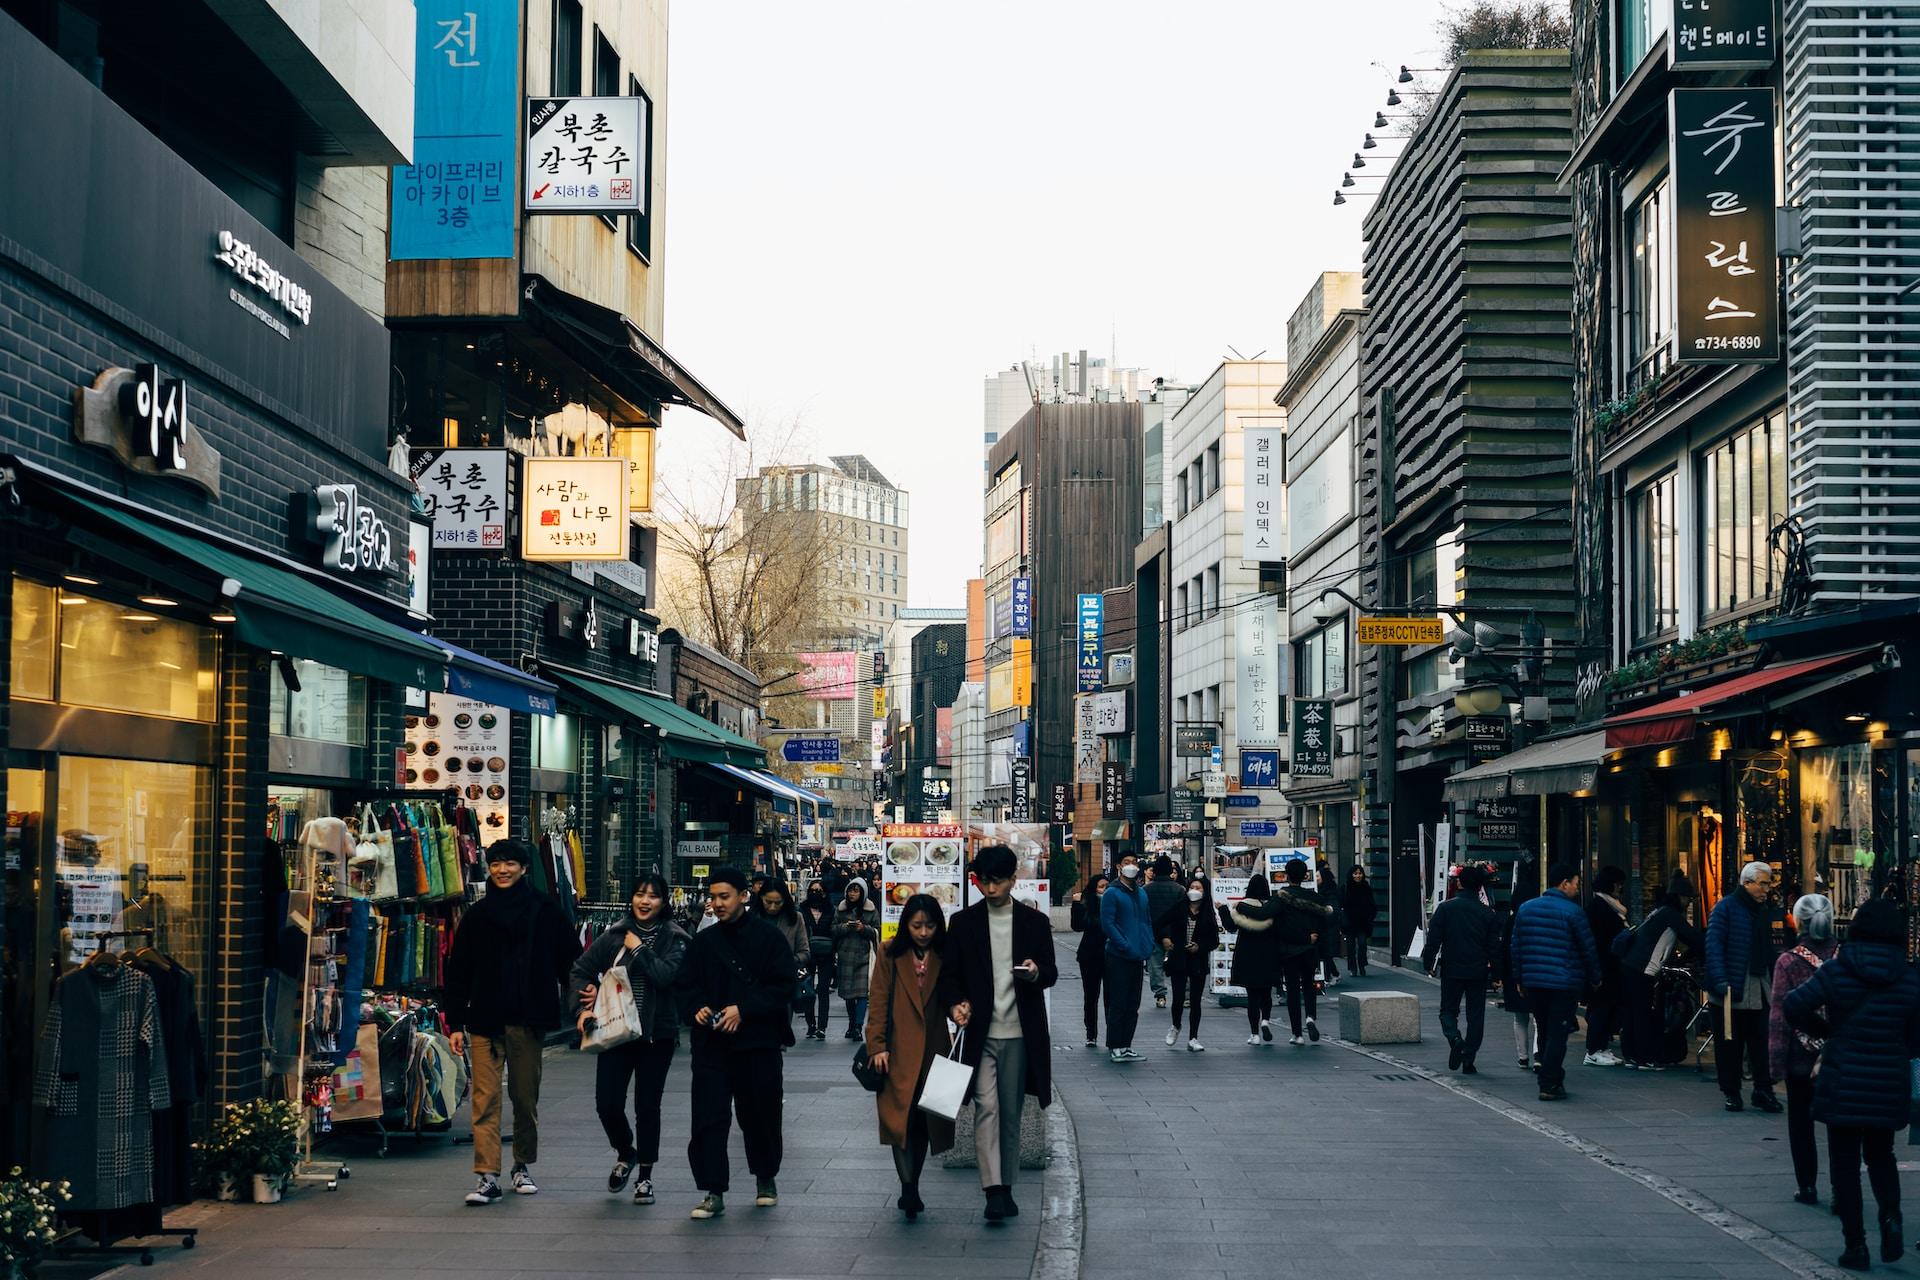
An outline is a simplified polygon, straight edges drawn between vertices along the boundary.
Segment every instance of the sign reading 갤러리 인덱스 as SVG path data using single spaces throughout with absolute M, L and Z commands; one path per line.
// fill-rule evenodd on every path
M 641 209 L 645 151 L 643 99 L 636 96 L 576 98 L 529 98 L 526 105 L 525 208 L 528 213 L 635 213 Z
M 1253 565 L 1281 560 L 1286 555 L 1282 495 L 1283 460 L 1286 436 L 1285 428 L 1276 426 L 1246 426 L 1243 431 L 1246 527 L 1242 539 L 1242 563 Z
M 1775 216 L 1775 91 L 1763 85 L 1738 88 L 1674 89 L 1670 95 L 1669 136 L 1674 237 L 1674 359 L 1683 364 L 1770 363 L 1780 357 L 1778 301 L 1779 281 Z
M 1763 69 L 1771 67 L 1778 54 L 1778 28 L 1774 0 L 1663 0 L 1672 5 L 1669 32 L 1669 66 L 1690 69 Z

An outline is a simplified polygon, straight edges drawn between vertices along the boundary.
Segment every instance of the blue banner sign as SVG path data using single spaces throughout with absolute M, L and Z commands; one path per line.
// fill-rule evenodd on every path
M 415 97 L 413 164 L 393 168 L 390 255 L 394 260 L 511 258 L 515 251 L 514 225 L 517 193 L 516 144 L 519 125 L 520 0 L 416 0 Z
M 1030 577 L 1016 577 L 1012 582 L 1011 609 L 1011 636 L 1018 638 L 1030 638 L 1032 634 L 1032 581 Z
M 1280 753 L 1278 749 L 1261 749 L 1243 748 L 1240 752 L 1240 784 L 1245 789 L 1272 789 L 1277 787 L 1280 764 Z
M 1101 691 L 1104 680 L 1104 650 L 1103 646 L 1104 600 L 1098 593 L 1079 594 L 1077 608 L 1078 630 L 1077 653 L 1078 691 L 1083 693 Z
M 1278 820 L 1264 819 L 1266 820 L 1241 820 L 1239 824 L 1239 834 L 1242 839 L 1278 838 Z

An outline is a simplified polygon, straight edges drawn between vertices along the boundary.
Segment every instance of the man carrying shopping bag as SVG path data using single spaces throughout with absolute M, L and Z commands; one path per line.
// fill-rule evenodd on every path
M 937 989 L 940 1005 L 962 1029 L 961 1059 L 973 1073 L 975 1139 L 987 1221 L 997 1223 L 1019 1214 L 1011 1193 L 1018 1172 L 1020 1122 L 1025 1095 L 1035 1095 L 1043 1109 L 1051 1103 L 1051 1049 L 1044 993 L 1058 978 L 1048 916 L 1011 898 L 1018 860 L 1010 847 L 991 844 L 976 854 L 971 871 L 982 898 L 955 916 L 950 926 Z

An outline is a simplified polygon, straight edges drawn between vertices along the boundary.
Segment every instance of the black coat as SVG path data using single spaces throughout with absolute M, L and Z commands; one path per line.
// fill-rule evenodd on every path
M 1910 1060 L 1920 1056 L 1920 977 L 1899 946 L 1890 943 L 1849 942 L 1807 981 L 1787 995 L 1783 1012 L 1789 1025 L 1826 1039 L 1815 1084 L 1813 1116 L 1828 1125 L 1877 1129 L 1905 1128 L 1909 1120 Z
M 1218 946 L 1220 930 L 1212 911 L 1204 909 L 1196 916 L 1187 909 L 1193 904 L 1184 899 L 1154 922 L 1154 936 L 1156 944 L 1164 940 L 1173 943 L 1164 963 L 1165 972 L 1171 976 L 1190 976 L 1196 973 L 1205 974 L 1211 972 L 1211 954 Z M 1197 950 L 1192 952 L 1185 950 L 1189 943 L 1197 944 Z
M 1290 887 L 1274 889 L 1266 903 L 1253 907 L 1242 904 L 1242 914 L 1258 920 L 1271 921 L 1276 935 L 1273 945 L 1278 956 L 1282 959 L 1317 953 L 1317 937 L 1329 927 L 1332 907 L 1322 902 L 1317 892 L 1303 885 L 1297 889 Z
M 1612 955 L 1612 945 L 1616 936 L 1625 931 L 1628 925 L 1610 903 L 1597 894 L 1591 894 L 1585 904 L 1585 910 L 1599 956 L 1604 983 L 1618 982 L 1619 967 Z
M 1425 942 L 1420 958 L 1423 967 L 1431 974 L 1435 969 L 1437 960 L 1443 977 L 1456 980 L 1486 982 L 1493 973 L 1501 938 L 1500 921 L 1492 909 L 1480 901 L 1478 895 L 1463 893 L 1442 903 L 1429 920 Z
M 963 1000 L 971 1006 L 971 1018 L 962 1040 L 962 1060 L 972 1069 L 979 1064 L 994 1003 L 994 980 L 986 901 L 982 900 L 957 913 L 950 922 L 937 988 L 938 1008 L 947 1012 Z M 1016 965 L 1031 958 L 1037 966 L 1037 981 L 1015 981 L 1015 1000 L 1026 1048 L 1026 1093 L 1038 1097 L 1043 1108 L 1051 1104 L 1051 1043 L 1044 993 L 1058 978 L 1050 920 L 1044 913 L 1015 901 L 1012 960 Z
M 1091 974 L 1104 974 L 1105 942 L 1099 914 L 1099 900 L 1071 902 L 1069 916 L 1071 928 L 1082 935 L 1076 947 L 1076 959 L 1083 972 Z
M 1633 941 L 1620 965 L 1623 974 L 1643 975 L 1661 938 L 1670 930 L 1676 935 L 1676 948 L 1683 945 L 1697 952 L 1704 947 L 1704 932 L 1689 922 L 1683 909 L 1669 904 L 1663 904 L 1647 916 L 1635 930 Z
M 763 917 L 746 916 L 735 925 L 715 924 L 695 933 L 688 947 L 677 990 L 681 1014 L 690 1027 L 691 1049 L 696 1060 L 732 1049 L 760 1049 L 792 1045 L 791 1009 L 797 978 L 792 947 L 786 935 Z M 727 1033 L 694 1024 L 691 1016 L 704 1006 L 717 1014 L 728 1006 L 739 1006 L 742 1024 L 735 1032 Z
M 558 1029 L 563 1022 L 562 993 L 568 984 L 570 967 L 582 951 L 575 933 L 556 900 L 523 878 L 511 891 L 492 888 L 460 918 L 446 964 L 444 1010 L 450 1029 L 497 1037 L 508 1025 L 520 1025 L 541 1033 Z
M 1370 937 L 1372 925 L 1378 913 L 1377 899 L 1370 882 L 1355 883 L 1350 880 L 1345 884 L 1342 904 L 1345 921 L 1345 932 L 1350 936 Z
M 1230 983 L 1251 992 L 1270 990 L 1276 985 L 1279 975 L 1278 937 L 1270 920 L 1259 918 L 1251 913 L 1264 904 L 1261 899 L 1245 899 L 1231 910 L 1221 907 L 1222 925 L 1237 936 L 1230 960 Z

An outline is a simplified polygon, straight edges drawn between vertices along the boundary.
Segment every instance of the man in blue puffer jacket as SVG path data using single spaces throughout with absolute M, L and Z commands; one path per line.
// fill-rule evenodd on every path
M 1128 854 L 1121 859 L 1117 880 L 1100 899 L 1101 928 L 1106 940 L 1103 986 L 1110 1060 L 1116 1063 L 1137 1061 L 1145 1057 L 1131 1047 L 1137 1024 L 1146 962 L 1155 945 L 1147 896 L 1140 884 L 1137 858 Z
M 1580 868 L 1574 863 L 1558 863 L 1549 869 L 1550 889 L 1519 907 L 1512 930 L 1510 973 L 1519 992 L 1529 999 L 1540 1035 L 1539 1100 L 1557 1101 L 1566 1099 L 1564 1063 L 1568 1038 L 1575 1025 L 1575 1010 L 1583 991 L 1600 983 L 1602 972 L 1592 931 L 1580 902 Z
M 1741 1092 L 1743 1058 L 1752 1072 L 1752 1103 L 1763 1112 L 1778 1113 L 1784 1109 L 1774 1093 L 1768 1049 L 1770 975 L 1779 951 L 1774 941 L 1774 925 L 1778 912 L 1768 900 L 1773 886 L 1773 869 L 1767 862 L 1755 860 L 1742 867 L 1739 891 L 1727 894 L 1713 909 L 1706 932 L 1705 963 L 1707 985 L 1712 998 L 1716 1069 L 1727 1112 L 1743 1111 Z

